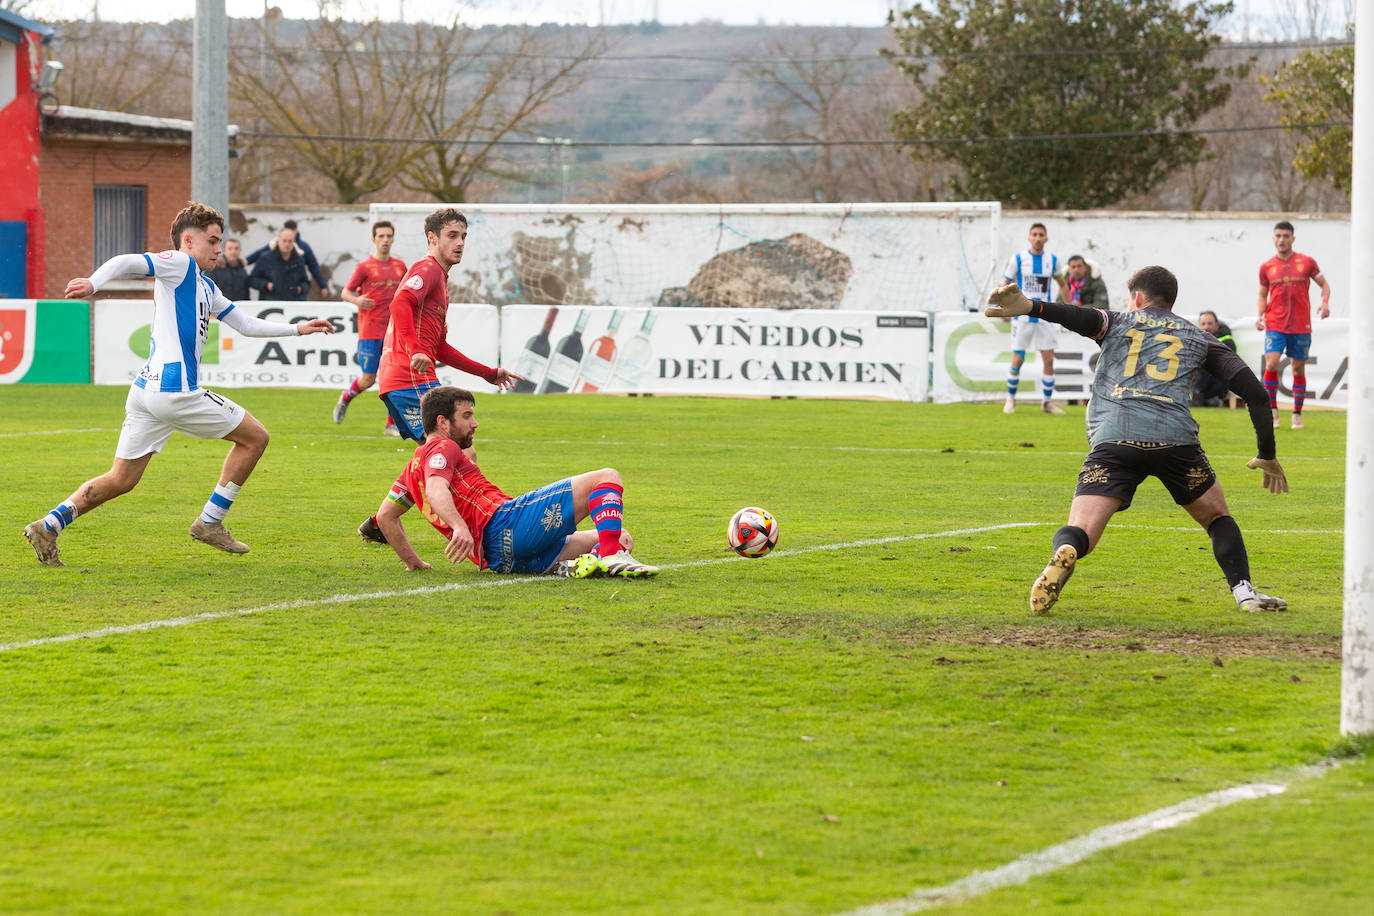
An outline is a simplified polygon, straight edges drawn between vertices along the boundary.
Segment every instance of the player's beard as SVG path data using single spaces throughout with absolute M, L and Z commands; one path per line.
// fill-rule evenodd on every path
M 474 435 L 470 433 L 459 439 L 455 439 L 456 443 L 460 446 L 461 449 L 467 449 L 472 446 L 474 439 Z

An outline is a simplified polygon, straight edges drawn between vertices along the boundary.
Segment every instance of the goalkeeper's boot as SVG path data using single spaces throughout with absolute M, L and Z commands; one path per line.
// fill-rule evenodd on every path
M 190 528 L 189 534 L 193 539 L 206 543 L 223 551 L 235 554 L 245 554 L 249 552 L 249 547 L 233 537 L 221 522 L 206 523 L 201 519 L 197 519 Z
M 385 535 L 377 524 L 374 516 L 369 516 L 357 529 L 359 535 L 365 539 L 371 541 L 384 545 L 388 543 Z
M 41 519 L 31 523 L 24 528 L 23 533 L 34 549 L 39 561 L 45 565 L 58 566 L 64 566 L 59 557 L 59 549 L 57 543 L 57 534 L 47 527 Z
M 1244 612 L 1273 611 L 1279 611 L 1287 608 L 1287 602 L 1283 599 L 1258 592 L 1248 580 L 1241 580 L 1232 590 L 1240 610 Z
M 341 395 L 333 408 L 332 415 L 333 421 L 337 424 L 341 424 L 345 417 L 350 402 L 345 401 Z
M 1072 545 L 1064 544 L 1057 548 L 1049 563 L 1032 586 L 1030 598 L 1030 610 L 1036 614 L 1046 614 L 1057 601 L 1064 585 L 1072 575 L 1078 556 L 1076 549 Z

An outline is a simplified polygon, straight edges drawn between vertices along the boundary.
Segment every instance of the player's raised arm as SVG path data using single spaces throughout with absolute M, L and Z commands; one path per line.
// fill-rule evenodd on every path
M 133 276 L 148 278 L 155 276 L 149 256 L 141 254 L 126 254 L 113 257 L 106 261 L 88 278 L 73 278 L 67 285 L 64 294 L 66 298 L 84 298 L 91 295 L 112 280 L 120 277 Z
M 1060 325 L 1083 336 L 1095 339 L 1100 338 L 1106 326 L 1106 315 L 1102 310 L 1051 302 L 1029 300 L 1013 282 L 996 288 L 990 295 L 984 313 L 987 317 L 1006 318 L 1028 315 Z

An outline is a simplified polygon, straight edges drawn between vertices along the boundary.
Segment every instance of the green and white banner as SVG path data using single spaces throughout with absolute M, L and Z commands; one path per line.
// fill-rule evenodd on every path
M 0 383 L 60 383 L 87 384 L 91 382 L 90 351 L 90 304 L 79 300 L 16 300 L 0 300 Z
M 247 337 L 216 321 L 210 322 L 199 374 L 200 384 L 210 387 L 276 386 L 341 389 L 360 374 L 357 363 L 356 309 L 348 303 L 250 301 L 237 305 L 264 320 L 293 323 L 319 317 L 333 322 L 335 334 L 265 338 Z M 137 300 L 99 300 L 95 305 L 95 384 L 130 384 L 149 355 L 152 300 Z M 489 365 L 496 365 L 498 351 L 499 313 L 493 305 L 453 305 L 448 314 L 448 342 L 469 357 Z M 439 380 L 480 392 L 493 392 L 497 389 L 475 377 L 440 366 Z

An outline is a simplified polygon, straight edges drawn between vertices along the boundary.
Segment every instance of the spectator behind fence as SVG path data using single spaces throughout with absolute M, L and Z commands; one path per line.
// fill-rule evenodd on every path
M 305 301 L 310 287 L 310 280 L 303 257 L 295 247 L 295 232 L 288 228 L 282 228 L 275 241 L 275 248 L 255 260 L 248 282 L 253 289 L 258 290 L 260 298 L 285 301 Z
M 313 250 L 300 236 L 298 225 L 294 219 L 289 219 L 283 222 L 283 229 L 291 231 L 295 246 L 299 251 L 310 276 L 322 292 L 327 292 L 327 285 Z M 277 249 L 278 240 L 274 238 L 269 244 L 254 251 L 247 256 L 247 262 L 251 265 L 255 264 L 261 257 Z
M 1192 400 L 1194 406 L 1218 407 L 1223 405 L 1229 394 L 1229 389 L 1225 381 L 1210 373 L 1204 369 L 1200 369 L 1194 381 Z M 1238 349 L 1229 326 L 1219 320 L 1215 312 L 1209 310 L 1200 313 L 1197 325 L 1200 329 L 1212 335 L 1221 343 L 1234 352 Z
M 1109 307 L 1107 287 L 1097 262 L 1086 260 L 1082 255 L 1073 255 L 1066 262 L 1067 272 L 1065 288 L 1061 291 L 1061 300 L 1065 303 L 1105 309 Z
M 248 276 L 248 267 L 241 256 L 241 242 L 237 239 L 226 239 L 223 246 L 223 253 L 213 268 L 205 273 L 225 297 L 234 302 L 246 301 L 250 299 Z

